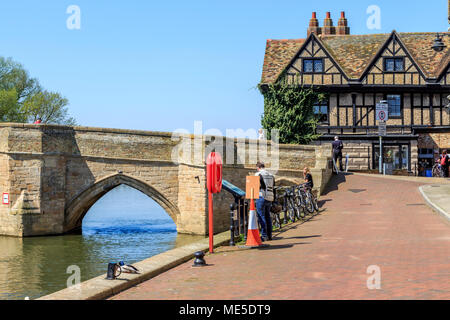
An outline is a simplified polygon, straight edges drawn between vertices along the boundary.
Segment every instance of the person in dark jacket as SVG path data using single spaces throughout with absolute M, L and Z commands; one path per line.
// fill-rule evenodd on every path
M 334 140 L 332 143 L 333 154 L 333 158 L 336 164 L 336 168 L 337 166 L 338 160 L 339 158 L 339 170 L 343 172 L 342 155 L 343 144 L 342 141 L 338 139 L 340 138 L 337 136 L 335 136 Z
M 311 189 L 314 187 L 312 175 L 311 176 L 310 169 L 307 167 L 306 166 L 303 170 L 304 181 L 306 186 Z
M 441 158 L 441 166 L 442 170 L 444 174 L 444 177 L 449 177 L 449 176 L 450 158 L 448 154 L 447 150 L 443 150 Z M 444 164 L 442 164 L 443 161 Z

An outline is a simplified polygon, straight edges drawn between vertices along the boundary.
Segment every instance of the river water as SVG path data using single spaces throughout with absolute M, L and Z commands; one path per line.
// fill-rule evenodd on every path
M 119 186 L 108 193 L 98 201 L 89 211 L 83 221 L 83 230 L 81 235 L 70 235 L 51 237 L 40 237 L 26 238 L 0 237 L 0 300 L 21 299 L 28 297 L 32 299 L 66 288 L 68 279 L 73 273 L 67 273 L 69 266 L 79 266 L 81 273 L 81 280 L 84 281 L 107 272 L 107 262 L 117 262 L 122 260 L 128 263 L 133 263 L 139 261 L 170 249 L 203 239 L 199 236 L 177 235 L 175 224 L 159 205 L 142 193 L 126 186 Z

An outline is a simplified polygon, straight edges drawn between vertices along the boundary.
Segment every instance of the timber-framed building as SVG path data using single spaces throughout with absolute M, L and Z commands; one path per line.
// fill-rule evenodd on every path
M 345 144 L 344 155 L 349 154 L 349 170 L 371 170 L 378 169 L 379 146 L 378 123 L 375 112 L 376 104 L 382 100 L 387 100 L 389 107 L 389 117 L 383 150 L 384 161 L 392 164 L 394 169 L 412 172 L 420 167 L 429 168 L 433 165 L 434 160 L 443 149 L 450 149 L 450 113 L 448 97 L 450 93 L 450 37 L 444 32 L 442 40 L 446 46 L 441 52 L 431 49 L 437 33 L 400 33 L 393 31 L 388 34 L 351 35 L 347 20 L 343 11 L 337 26 L 333 25 L 329 12 L 325 18 L 324 27 L 320 27 L 315 13 L 310 21 L 307 39 L 277 40 L 267 40 L 261 83 L 263 89 L 266 84 L 281 82 L 288 85 L 310 87 L 327 93 L 327 101 L 315 104 L 314 109 L 320 119 L 320 124 L 316 131 L 322 135 L 314 144 L 329 144 L 337 134 Z

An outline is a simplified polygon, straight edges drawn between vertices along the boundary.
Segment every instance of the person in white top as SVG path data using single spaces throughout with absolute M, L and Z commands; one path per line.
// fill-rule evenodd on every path
M 270 213 L 271 206 L 274 199 L 274 189 L 275 179 L 272 174 L 265 170 L 265 166 L 263 162 L 258 162 L 256 166 L 257 170 L 256 176 L 260 176 L 260 186 L 259 199 L 256 200 L 256 205 L 258 220 L 261 227 L 261 237 L 262 241 L 272 240 L 272 223 Z

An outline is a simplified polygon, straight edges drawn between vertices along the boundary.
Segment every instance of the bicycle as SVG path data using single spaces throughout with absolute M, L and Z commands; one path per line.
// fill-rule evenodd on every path
M 432 177 L 444 177 L 444 173 L 439 162 L 440 161 L 436 161 L 436 162 L 432 168 Z
M 276 229 L 281 229 L 282 223 L 281 224 L 280 214 L 279 214 L 282 210 L 282 206 L 275 200 L 272 205 L 271 208 L 270 212 L 272 223 L 272 227 Z
M 306 204 L 305 198 L 306 200 L 306 195 L 303 189 L 300 185 L 296 186 L 295 187 L 295 197 L 298 210 L 297 209 L 298 215 L 299 213 L 298 219 L 304 219 L 307 213 Z
M 295 222 L 296 217 L 300 216 L 299 215 L 299 211 L 295 200 L 295 186 L 291 187 L 287 187 L 286 190 L 287 210 L 289 211 L 287 212 L 289 219 L 293 222 Z
M 316 211 L 317 213 L 319 210 L 319 208 L 316 197 L 314 195 L 310 187 L 306 186 L 306 184 L 300 184 L 301 187 L 306 196 L 305 198 L 306 208 L 308 212 L 312 214 Z
M 295 220 L 295 215 L 294 206 L 292 202 L 292 195 L 289 189 L 291 188 L 287 187 L 276 187 L 276 196 L 277 200 L 276 201 L 281 204 L 282 208 L 283 209 L 279 212 L 283 212 L 283 224 L 287 224 L 289 219 L 292 222 L 296 221 Z

